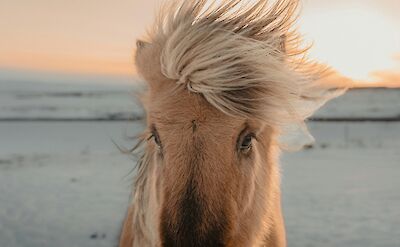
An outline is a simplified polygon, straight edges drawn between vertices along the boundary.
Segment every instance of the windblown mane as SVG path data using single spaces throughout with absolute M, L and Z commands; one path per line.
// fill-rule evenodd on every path
M 260 1 L 227 0 L 222 3 L 204 0 L 177 0 L 163 7 L 154 26 L 149 33 L 149 43 L 153 45 L 155 50 L 152 64 L 156 64 L 160 67 L 141 71 L 141 67 L 150 65 L 138 62 L 139 72 L 150 73 L 159 73 L 164 77 L 186 86 L 189 91 L 202 94 L 209 103 L 227 114 L 260 119 L 272 126 L 279 127 L 295 123 L 300 124 L 325 102 L 336 95 L 317 80 L 329 70 L 305 59 L 307 48 L 303 48 L 300 37 L 293 26 L 297 16 L 298 0 Z

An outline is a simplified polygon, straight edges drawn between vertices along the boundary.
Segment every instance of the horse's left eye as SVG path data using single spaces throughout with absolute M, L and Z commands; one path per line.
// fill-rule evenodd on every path
M 162 147 L 161 141 L 158 133 L 155 127 L 153 126 L 152 125 L 151 135 L 149 139 L 153 139 L 156 145 L 160 148 Z
M 156 133 L 152 133 L 152 137 L 154 141 L 158 147 L 161 147 L 161 143 L 160 139 L 158 135 L 158 133 L 154 132 Z
M 242 152 L 246 153 L 251 150 L 252 146 L 252 141 L 254 137 L 254 134 L 248 134 L 246 135 L 245 135 L 240 144 L 239 149 Z

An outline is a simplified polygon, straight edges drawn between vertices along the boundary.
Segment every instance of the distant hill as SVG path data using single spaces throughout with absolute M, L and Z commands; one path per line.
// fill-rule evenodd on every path
M 4 81 L 0 82 L 0 120 L 57 120 L 61 121 L 72 120 L 122 120 L 129 119 L 134 120 L 142 118 L 143 112 L 139 104 L 133 95 L 141 86 L 133 80 L 131 84 L 105 83 L 63 83 L 16 81 Z M 342 96 L 331 101 L 314 115 L 313 119 L 317 121 L 362 121 L 366 120 L 379 121 L 400 121 L 400 89 L 370 88 L 363 89 L 352 89 Z
M 338 120 L 342 119 L 357 120 L 387 120 L 400 121 L 400 88 L 359 88 L 350 90 L 344 95 L 329 102 L 314 115 L 314 119 L 325 120 L 334 119 Z

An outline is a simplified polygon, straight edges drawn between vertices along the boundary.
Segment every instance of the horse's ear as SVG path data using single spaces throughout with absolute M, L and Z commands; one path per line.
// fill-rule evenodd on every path
M 136 43 L 136 47 L 135 58 L 136 62 L 140 55 L 146 48 L 150 46 L 150 43 L 147 42 L 142 40 L 137 40 Z
M 142 76 L 145 80 L 152 88 L 162 80 L 166 78 L 162 76 L 161 69 L 160 59 L 161 49 L 158 45 L 140 40 L 137 40 L 136 45 L 137 47 L 135 55 L 135 62 L 137 70 L 140 76 Z
M 136 43 L 137 50 L 139 50 L 147 46 L 148 44 L 149 46 L 149 43 L 142 40 L 137 40 Z

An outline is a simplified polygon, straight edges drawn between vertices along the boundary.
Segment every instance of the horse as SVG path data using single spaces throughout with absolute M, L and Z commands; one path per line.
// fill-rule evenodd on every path
M 138 160 L 130 205 L 123 224 L 120 239 L 120 247 L 173 246 L 222 246 L 227 247 L 270 246 L 281 247 L 286 246 L 285 228 L 281 204 L 279 154 L 282 148 L 280 137 L 288 133 L 292 127 L 307 133 L 305 120 L 327 101 L 336 96 L 337 89 L 324 85 L 321 80 L 328 70 L 307 58 L 308 47 L 304 45 L 294 24 L 299 4 L 298 0 L 279 0 L 272 2 L 262 0 L 250 1 L 232 0 L 222 1 L 192 0 L 173 0 L 163 4 L 158 14 L 155 23 L 145 38 L 137 41 L 137 48 L 134 57 L 137 71 L 146 86 L 141 98 L 146 114 L 146 128 L 140 136 L 136 149 L 141 155 Z

